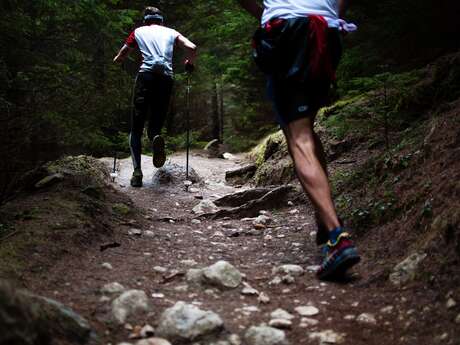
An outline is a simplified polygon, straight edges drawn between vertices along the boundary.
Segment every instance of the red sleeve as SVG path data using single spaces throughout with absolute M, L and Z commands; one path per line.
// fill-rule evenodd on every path
M 131 33 L 126 40 L 125 43 L 128 47 L 132 48 L 136 48 L 138 46 L 137 42 L 135 38 L 135 31 L 132 31 Z

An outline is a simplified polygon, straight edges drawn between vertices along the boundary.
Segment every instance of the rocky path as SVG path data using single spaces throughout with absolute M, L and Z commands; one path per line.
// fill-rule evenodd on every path
M 419 305 L 414 310 L 412 300 L 417 296 L 375 282 L 366 272 L 366 259 L 347 282 L 329 283 L 318 281 L 315 276 L 318 249 L 314 245 L 315 228 L 311 210 L 305 205 L 286 200 L 284 208 L 263 210 L 254 218 L 235 217 L 213 220 L 200 218 L 192 211 L 197 204 L 243 190 L 225 184 L 225 172 L 239 166 L 238 157 L 234 160 L 210 159 L 194 154 L 191 165 L 202 180 L 187 190 L 180 179 L 169 183 L 152 168 L 148 157 L 144 157 L 145 186 L 141 189 L 129 188 L 130 160 L 123 160 L 116 188 L 130 196 L 137 207 L 142 210 L 142 217 L 128 219 L 117 231 L 115 239 L 122 246 L 101 252 L 98 248 L 81 253 L 80 257 L 60 263 L 53 270 L 53 276 L 45 278 L 33 288 L 64 302 L 85 317 L 97 332 L 101 344 L 165 345 L 169 344 L 222 345 L 344 344 L 425 344 L 425 337 L 433 340 L 433 334 L 425 334 L 412 326 L 429 311 L 429 306 Z M 174 155 L 165 166 L 173 173 L 185 165 L 184 155 Z M 362 250 L 365 258 L 372 254 Z

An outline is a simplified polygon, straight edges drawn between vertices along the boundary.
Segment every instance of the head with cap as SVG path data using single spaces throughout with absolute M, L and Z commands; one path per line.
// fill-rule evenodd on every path
M 148 25 L 153 24 L 162 24 L 164 20 L 163 14 L 162 13 L 158 8 L 149 6 L 145 8 L 144 13 L 144 23 Z

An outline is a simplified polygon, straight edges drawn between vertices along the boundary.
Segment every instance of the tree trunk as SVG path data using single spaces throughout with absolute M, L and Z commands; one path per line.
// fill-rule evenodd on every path
M 220 131 L 219 110 L 219 102 L 218 87 L 218 83 L 214 81 L 213 85 L 212 96 L 212 103 L 211 124 L 211 129 L 212 139 L 219 139 L 220 142 Z

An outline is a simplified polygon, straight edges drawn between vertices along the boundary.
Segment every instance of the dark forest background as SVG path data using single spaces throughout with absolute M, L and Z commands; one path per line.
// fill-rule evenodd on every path
M 122 66 L 113 64 L 112 59 L 130 31 L 140 24 L 142 9 L 147 5 L 157 6 L 165 12 L 168 24 L 187 36 L 199 46 L 199 58 L 193 80 L 191 112 L 194 142 L 199 145 L 221 135 L 224 143 L 233 151 L 245 150 L 275 128 L 270 107 L 265 98 L 264 79 L 251 60 L 251 36 L 258 22 L 240 9 L 234 0 L 127 1 L 117 0 L 38 0 L 34 1 L 2 0 L 0 6 L 0 200 L 4 200 L 16 186 L 22 175 L 44 162 L 66 154 L 90 154 L 96 156 L 111 156 L 116 152 L 127 152 L 127 138 L 129 127 L 131 90 L 139 59 L 135 56 Z M 353 0 L 346 19 L 358 24 L 359 31 L 345 38 L 345 51 L 339 73 L 339 95 L 367 88 L 379 75 L 403 72 L 423 66 L 440 56 L 459 49 L 460 5 L 456 0 L 387 0 L 375 1 Z M 185 116 L 185 82 L 180 53 L 177 57 L 175 94 L 166 129 L 170 150 L 178 150 L 184 148 Z M 223 136 L 219 130 L 218 118 L 223 118 L 224 125 Z

